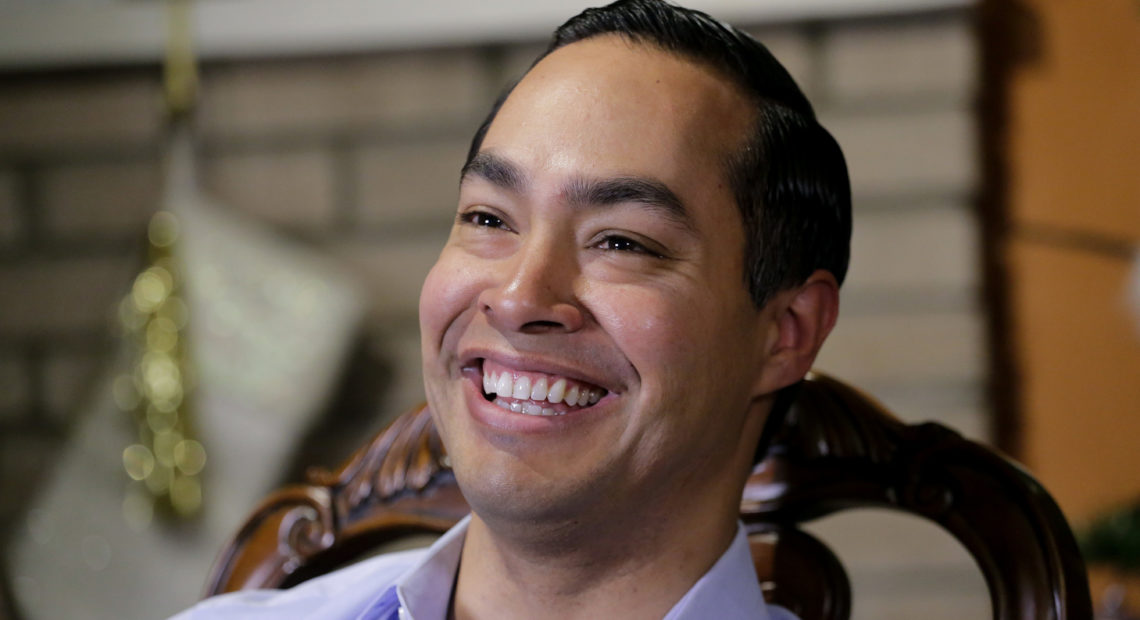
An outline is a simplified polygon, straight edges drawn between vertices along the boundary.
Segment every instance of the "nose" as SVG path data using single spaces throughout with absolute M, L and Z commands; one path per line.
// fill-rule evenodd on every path
M 491 268 L 498 271 L 492 279 L 492 283 L 480 293 L 479 306 L 492 325 L 502 332 L 545 333 L 573 332 L 581 329 L 586 318 L 575 293 L 579 271 L 573 252 L 561 244 L 536 237 L 524 243 L 510 256 L 496 262 Z

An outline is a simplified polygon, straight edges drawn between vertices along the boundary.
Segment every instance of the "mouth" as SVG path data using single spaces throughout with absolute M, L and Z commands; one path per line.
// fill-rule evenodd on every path
M 534 371 L 510 368 L 483 358 L 481 365 L 482 379 L 482 394 L 484 399 L 507 411 L 532 416 L 558 416 L 592 407 L 609 393 L 604 388 L 576 379 Z

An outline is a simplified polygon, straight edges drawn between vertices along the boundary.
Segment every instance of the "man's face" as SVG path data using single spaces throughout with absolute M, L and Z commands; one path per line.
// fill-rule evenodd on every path
M 742 281 L 742 225 L 725 174 L 725 160 L 744 140 L 752 121 L 748 106 L 736 90 L 705 69 L 649 47 L 606 36 L 571 44 L 549 55 L 521 81 L 497 115 L 461 187 L 456 225 L 423 288 L 420 307 L 425 380 L 429 403 L 465 495 L 480 517 L 576 519 L 586 514 L 608 518 L 654 505 L 664 509 L 690 491 L 740 478 L 741 459 L 750 456 L 748 412 L 755 408 L 757 370 L 762 364 L 771 321 L 753 306 Z

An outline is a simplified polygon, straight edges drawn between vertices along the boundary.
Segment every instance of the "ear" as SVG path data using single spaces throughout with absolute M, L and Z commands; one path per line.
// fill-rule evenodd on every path
M 838 285 L 833 274 L 824 270 L 817 270 L 799 286 L 779 292 L 762 311 L 763 318 L 767 323 L 764 357 L 754 396 L 767 395 L 801 380 L 811 368 L 822 344 L 832 329 L 838 317 L 839 303 Z

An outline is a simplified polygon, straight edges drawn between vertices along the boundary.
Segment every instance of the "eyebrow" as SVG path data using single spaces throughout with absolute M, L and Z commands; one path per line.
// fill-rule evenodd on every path
M 642 177 L 618 177 L 603 179 L 575 179 L 569 183 L 565 193 L 567 200 L 574 205 L 604 206 L 625 203 L 637 203 L 676 224 L 691 231 L 695 230 L 691 216 L 681 199 L 665 184 L 655 179 Z
M 500 188 L 516 193 L 521 193 L 525 188 L 525 176 L 517 165 L 501 157 L 489 152 L 480 152 L 465 164 L 461 172 L 460 182 L 465 181 L 468 177 L 477 176 Z
M 691 215 L 683 202 L 665 183 L 653 178 L 634 176 L 621 176 L 606 179 L 578 178 L 571 179 L 564 188 L 565 199 L 571 204 L 577 206 L 607 206 L 624 203 L 635 203 L 690 231 L 696 231 Z M 461 174 L 461 183 L 471 177 L 479 177 L 504 190 L 514 193 L 523 193 L 527 185 L 527 177 L 518 165 L 492 152 L 477 153 L 463 168 Z

